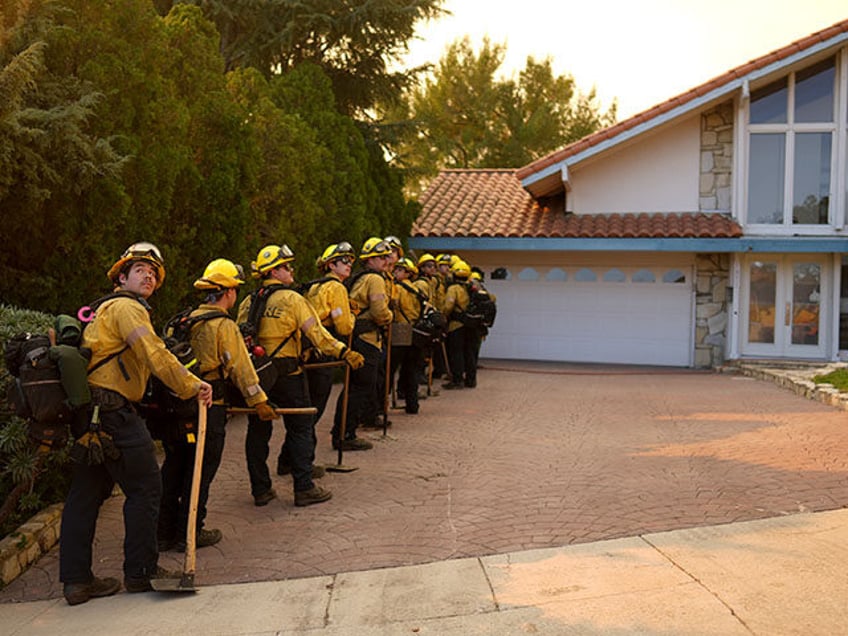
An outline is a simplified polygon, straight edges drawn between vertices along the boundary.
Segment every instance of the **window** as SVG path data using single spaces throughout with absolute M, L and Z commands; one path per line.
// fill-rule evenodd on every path
M 539 274 L 534 268 L 530 267 L 522 270 L 518 275 L 518 279 L 522 281 L 535 281 L 539 280 Z
M 632 278 L 632 282 L 637 283 L 652 283 L 656 282 L 656 277 L 652 271 L 647 269 L 641 269 L 633 274 Z
M 685 274 L 677 269 L 671 269 L 664 273 L 662 280 L 665 283 L 680 284 L 685 283 Z
M 619 269 L 613 268 L 604 273 L 603 278 L 603 282 L 625 282 L 626 278 L 625 274 Z
M 575 281 L 582 282 L 593 282 L 597 280 L 596 274 L 590 269 L 586 268 L 583 268 L 575 273 L 574 277 Z
M 550 269 L 545 278 L 546 281 L 567 281 L 567 273 L 562 269 L 557 267 Z
M 749 118 L 747 223 L 780 226 L 807 225 L 824 225 L 830 223 L 830 197 L 832 158 L 836 130 L 834 112 L 836 70 L 835 61 L 831 58 L 752 92 Z

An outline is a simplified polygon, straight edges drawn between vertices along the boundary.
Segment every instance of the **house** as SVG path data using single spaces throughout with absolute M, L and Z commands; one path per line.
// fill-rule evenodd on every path
M 709 367 L 740 358 L 837 360 L 848 353 L 848 19 L 741 66 L 635 116 L 589 136 L 517 170 L 444 170 L 421 197 L 423 210 L 413 227 L 410 247 L 419 251 L 455 252 L 487 272 L 487 286 L 498 296 L 498 321 L 481 349 L 483 357 Z

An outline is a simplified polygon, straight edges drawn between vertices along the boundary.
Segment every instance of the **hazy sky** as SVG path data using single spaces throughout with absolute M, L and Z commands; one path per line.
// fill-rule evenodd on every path
M 524 67 L 528 54 L 540 59 L 551 55 L 555 74 L 570 73 L 583 93 L 595 86 L 603 108 L 608 107 L 614 97 L 618 99 L 620 121 L 744 63 L 848 17 L 848 0 L 571 0 L 446 0 L 444 7 L 454 14 L 437 21 L 420 25 L 418 34 L 422 40 L 412 42 L 407 60 L 410 65 L 438 60 L 449 43 L 468 34 L 476 51 L 486 34 L 496 43 L 506 43 L 507 53 L 503 71 L 508 75 Z

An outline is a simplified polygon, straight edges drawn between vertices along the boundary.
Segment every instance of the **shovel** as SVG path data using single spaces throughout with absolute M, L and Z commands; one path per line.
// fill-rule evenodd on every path
M 198 409 L 198 426 L 196 442 L 194 466 L 191 485 L 189 513 L 187 523 L 187 532 L 184 565 L 181 578 L 166 578 L 150 579 L 151 586 L 154 590 L 162 592 L 196 592 L 195 580 L 196 560 L 196 523 L 201 475 L 203 460 L 207 419 L 207 412 L 206 405 L 199 400 Z

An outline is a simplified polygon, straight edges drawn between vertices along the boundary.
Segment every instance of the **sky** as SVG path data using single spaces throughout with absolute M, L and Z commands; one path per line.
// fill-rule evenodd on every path
M 505 43 L 507 48 L 502 74 L 511 75 L 524 67 L 529 54 L 538 60 L 551 56 L 555 74 L 571 74 L 580 92 L 586 93 L 594 87 L 603 111 L 617 98 L 619 122 L 730 70 L 848 17 L 848 0 L 446 0 L 443 6 L 453 14 L 434 21 L 421 23 L 405 61 L 409 66 L 438 61 L 448 45 L 468 34 L 476 51 L 487 34 L 493 43 Z

